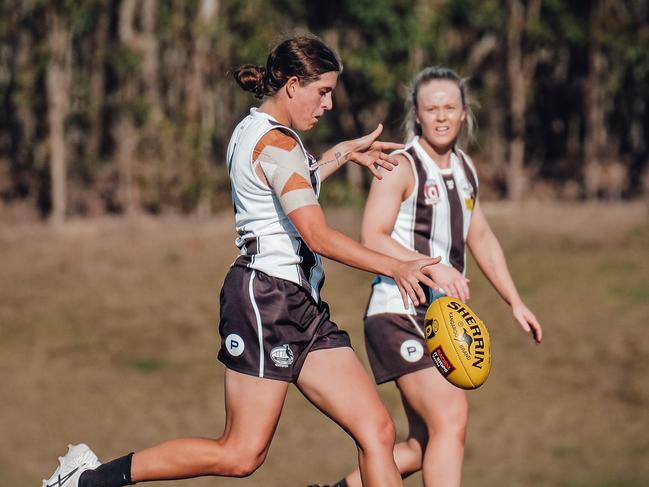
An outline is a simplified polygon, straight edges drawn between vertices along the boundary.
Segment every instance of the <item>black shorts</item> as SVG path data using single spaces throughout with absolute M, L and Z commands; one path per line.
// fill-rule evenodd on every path
M 364 317 L 364 323 L 366 347 L 369 361 L 376 383 L 379 384 L 394 380 L 406 374 L 435 366 L 427 351 L 423 324 L 426 311 L 426 307 L 418 307 L 416 316 L 392 313 L 383 313 Z
M 220 297 L 221 313 L 219 328 L 222 344 L 217 358 L 228 368 L 245 374 L 290 382 L 296 381 L 308 353 L 314 350 L 352 346 L 348 334 L 330 320 L 328 305 L 324 302 L 316 303 L 305 289 L 289 281 L 270 276 L 260 271 L 233 265 L 226 276 Z

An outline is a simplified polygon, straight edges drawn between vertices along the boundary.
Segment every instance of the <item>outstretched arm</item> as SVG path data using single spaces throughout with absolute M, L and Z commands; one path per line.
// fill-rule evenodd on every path
M 472 253 L 481 270 L 504 300 L 510 305 L 515 319 L 526 332 L 531 332 L 536 342 L 540 343 L 542 339 L 542 328 L 535 316 L 522 301 L 509 271 L 503 251 L 496 237 L 488 223 L 477 199 L 475 206 L 469 230 L 467 242 Z
M 253 154 L 255 169 L 261 180 L 267 183 L 277 196 L 281 206 L 308 246 L 313 251 L 350 266 L 373 273 L 382 274 L 394 279 L 399 287 L 404 303 L 404 308 L 408 309 L 408 297 L 417 305 L 427 301 L 419 283 L 429 286 L 434 284 L 428 276 L 431 270 L 427 267 L 437 263 L 440 259 L 426 258 L 407 263 L 368 249 L 356 241 L 333 229 L 328 226 L 309 180 L 309 172 L 300 149 L 292 138 L 278 130 L 273 130 L 264 136 L 257 145 Z

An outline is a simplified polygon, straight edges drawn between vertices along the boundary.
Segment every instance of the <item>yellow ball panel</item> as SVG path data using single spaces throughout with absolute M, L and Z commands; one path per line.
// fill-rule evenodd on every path
M 433 302 L 428 309 L 425 318 L 425 327 L 427 347 L 437 368 L 447 380 L 458 387 L 465 389 L 474 389 L 483 384 L 490 372 L 491 356 L 489 335 L 485 325 L 467 305 L 458 299 L 446 297 L 442 297 Z

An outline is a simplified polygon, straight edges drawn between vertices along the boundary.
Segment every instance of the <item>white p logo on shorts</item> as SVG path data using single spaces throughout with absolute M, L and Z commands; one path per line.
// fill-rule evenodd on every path
M 400 348 L 400 352 L 402 357 L 407 361 L 413 363 L 419 361 L 423 356 L 424 352 L 422 344 L 420 342 L 411 339 L 403 342 Z
M 245 348 L 245 344 L 243 340 L 239 335 L 235 334 L 229 334 L 225 339 L 225 346 L 230 355 L 235 356 L 235 357 L 239 356 L 243 353 Z

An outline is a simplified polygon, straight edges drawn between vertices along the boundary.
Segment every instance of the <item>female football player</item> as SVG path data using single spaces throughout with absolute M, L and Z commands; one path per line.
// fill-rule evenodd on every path
M 223 435 L 218 439 L 198 438 L 175 439 L 98 466 L 97 456 L 83 444 L 71 448 L 50 480 L 43 483 L 49 487 L 118 487 L 146 481 L 212 476 L 248 476 L 263 463 L 277 425 L 289 383 L 294 383 L 305 396 L 353 437 L 358 447 L 360 477 L 365 486 L 397 486 L 403 484 L 392 455 L 395 428 L 370 379 L 350 347 L 349 336 L 330 320 L 328 305 L 319 298 L 324 278 L 320 255 L 392 279 L 402 296 L 402 307 L 427 300 L 420 285 L 434 286 L 428 275 L 438 259 L 429 258 L 399 260 L 371 250 L 328 226 L 317 200 L 321 182 L 350 160 L 376 172 L 378 165 L 390 171 L 397 162 L 384 152 L 403 145 L 377 142 L 381 127 L 363 138 L 339 143 L 316 160 L 307 152 L 297 132 L 310 130 L 332 106 L 332 94 L 342 67 L 335 53 L 317 38 L 302 35 L 284 41 L 271 51 L 265 67 L 246 65 L 233 72 L 240 86 L 264 101 L 235 127 L 227 153 L 227 168 L 230 175 L 239 255 L 225 278 L 221 294 L 220 347 L 219 358 L 225 365 L 226 419 Z
M 477 174 L 469 156 L 459 148 L 459 138 L 472 138 L 473 120 L 465 82 L 452 70 L 442 67 L 428 67 L 415 76 L 408 102 L 406 147 L 392 155 L 401 163 L 382 179 L 373 181 L 367 202 L 362 225 L 362 242 L 375 250 L 403 259 L 418 259 L 432 255 L 441 256 L 442 262 L 432 268 L 432 278 L 438 286 L 430 290 L 428 302 L 422 306 L 412 306 L 407 310 L 399 305 L 399 286 L 389 277 L 379 276 L 374 280 L 365 319 L 365 333 L 368 356 L 377 384 L 395 381 L 400 393 L 409 425 L 409 438 L 395 446 L 394 457 L 403 478 L 422 469 L 424 486 L 449 487 L 460 485 L 468 402 L 463 391 L 447 382 L 436 369 L 426 349 L 423 327 L 424 314 L 431 301 L 444 294 L 467 301 L 470 297 L 469 282 L 466 276 L 465 244 L 467 245 L 485 276 L 511 308 L 515 321 L 540 344 L 542 334 L 541 325 L 521 299 L 510 274 L 500 245 L 489 225 L 479 203 Z M 361 477 L 357 470 L 335 485 L 340 487 L 361 485 Z

